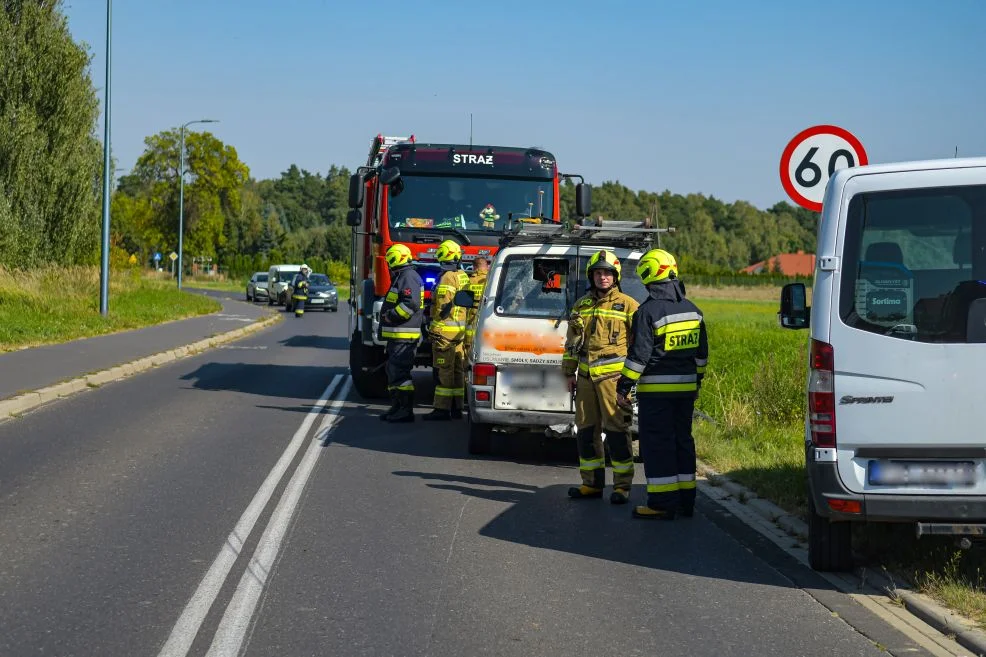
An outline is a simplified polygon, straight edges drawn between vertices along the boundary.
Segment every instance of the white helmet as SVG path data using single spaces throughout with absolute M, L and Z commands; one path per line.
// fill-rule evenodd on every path
M 302 264 L 300 268 L 301 271 L 310 271 L 310 269 L 308 265 L 306 264 Z

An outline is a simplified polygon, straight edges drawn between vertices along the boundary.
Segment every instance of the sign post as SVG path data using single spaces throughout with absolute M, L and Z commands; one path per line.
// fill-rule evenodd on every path
M 799 132 L 786 146 L 781 157 L 779 171 L 782 185 L 793 201 L 802 207 L 820 213 L 826 185 L 834 173 L 840 169 L 868 164 L 868 158 L 861 141 L 845 129 L 832 125 L 818 125 Z

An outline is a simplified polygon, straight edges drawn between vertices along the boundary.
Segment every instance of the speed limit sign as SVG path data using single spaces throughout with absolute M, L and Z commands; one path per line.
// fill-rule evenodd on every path
M 780 163 L 780 177 L 785 190 L 798 205 L 817 212 L 822 212 L 822 202 L 826 185 L 830 177 L 838 170 L 868 163 L 867 155 L 859 139 L 845 129 L 831 125 L 818 125 L 802 131 L 791 140 L 783 151 Z

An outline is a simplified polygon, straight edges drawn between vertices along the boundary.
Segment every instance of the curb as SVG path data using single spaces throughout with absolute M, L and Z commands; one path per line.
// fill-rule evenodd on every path
M 882 573 L 860 568 L 857 572 L 861 579 L 893 601 L 901 603 L 907 611 L 947 637 L 953 637 L 956 642 L 979 656 L 986 656 L 986 632 L 981 630 L 971 621 L 945 608 L 927 596 L 913 591 Z M 721 489 L 769 522 L 777 526 L 806 547 L 808 534 L 808 524 L 769 501 L 759 497 L 756 493 L 717 472 L 703 462 L 698 461 L 698 472 L 708 480 L 703 485 L 700 481 L 700 488 L 711 487 Z M 722 496 L 703 490 L 706 495 L 717 502 Z
M 145 371 L 158 366 L 200 353 L 210 348 L 239 339 L 274 324 L 282 319 L 281 314 L 272 314 L 246 326 L 210 337 L 185 346 L 147 356 L 138 360 L 86 375 L 0 401 L 0 422 L 17 416 L 49 402 L 71 396 L 87 389 L 101 386 Z

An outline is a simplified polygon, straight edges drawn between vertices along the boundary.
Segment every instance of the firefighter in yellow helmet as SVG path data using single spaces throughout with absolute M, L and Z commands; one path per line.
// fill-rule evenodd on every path
M 679 279 L 676 259 L 666 251 L 655 249 L 646 253 L 635 268 L 650 296 L 640 307 L 633 320 L 632 344 L 617 384 L 617 403 L 626 408 L 630 403 L 628 397 L 635 384 L 638 404 L 639 439 L 647 483 L 647 504 L 633 508 L 633 517 L 672 520 L 678 515 L 689 517 L 693 516 L 696 493 L 696 460 L 694 440 L 691 432 L 694 404 L 708 361 L 708 340 L 703 314 L 686 296 Z
M 464 392 L 464 355 L 463 346 L 466 330 L 466 309 L 453 304 L 455 293 L 469 286 L 469 277 L 461 268 L 462 249 L 455 240 L 446 240 L 439 245 L 435 256 L 444 272 L 432 292 L 429 331 L 433 354 L 433 363 L 438 375 L 432 412 L 424 416 L 425 421 L 444 421 L 461 418 Z
M 381 309 L 381 337 L 387 341 L 387 352 L 386 371 L 388 382 L 388 390 L 392 403 L 391 408 L 380 416 L 382 420 L 392 422 L 413 422 L 414 387 L 411 375 L 417 346 L 420 340 L 423 315 L 423 289 L 421 277 L 412 265 L 412 253 L 405 244 L 395 244 L 386 251 L 385 258 L 389 268 L 392 282 Z
M 466 318 L 466 333 L 464 343 L 465 360 L 468 361 L 474 339 L 475 331 L 478 318 L 478 306 L 484 291 L 489 270 L 489 262 L 487 258 L 480 256 L 473 259 L 473 271 L 469 278 L 469 284 L 467 289 L 473 292 L 474 306 L 467 309 Z
M 605 482 L 605 456 L 601 433 L 605 431 L 613 470 L 613 490 L 609 500 L 614 504 L 628 503 L 634 472 L 631 439 L 628 429 L 632 418 L 631 412 L 616 405 L 616 382 L 626 357 L 632 317 L 638 306 L 635 300 L 620 290 L 621 263 L 614 253 L 602 249 L 590 258 L 586 271 L 591 287 L 589 292 L 575 303 L 569 322 L 562 367 L 570 388 L 575 390 L 575 420 L 582 486 L 569 488 L 568 494 L 572 499 L 601 498 Z

